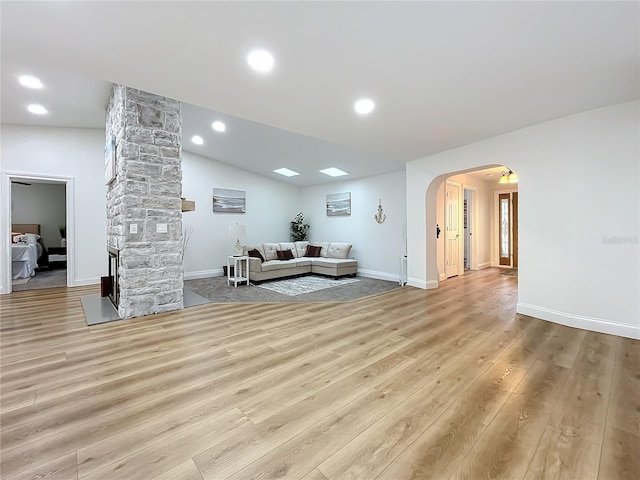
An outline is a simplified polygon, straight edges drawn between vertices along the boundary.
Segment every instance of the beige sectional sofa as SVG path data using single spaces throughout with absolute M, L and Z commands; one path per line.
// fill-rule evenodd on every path
M 249 269 L 251 281 L 259 281 L 305 274 L 314 273 L 336 277 L 348 275 L 356 276 L 357 270 L 357 261 L 349 258 L 352 245 L 348 243 L 299 241 L 299 242 L 267 243 L 255 245 L 244 245 L 244 255 L 249 255 Z M 308 245 L 319 247 L 319 256 L 314 257 L 306 256 Z M 278 250 L 282 255 L 287 250 L 291 251 L 292 259 L 282 260 L 278 259 Z M 256 251 L 260 253 L 264 261 L 256 255 Z

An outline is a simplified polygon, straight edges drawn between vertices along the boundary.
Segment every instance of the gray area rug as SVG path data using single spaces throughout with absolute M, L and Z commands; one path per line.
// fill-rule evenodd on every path
M 18 291 L 49 288 L 64 287 L 67 285 L 67 272 L 66 268 L 59 268 L 61 269 L 43 270 L 38 270 L 35 276 L 30 278 L 27 283 L 18 284 L 12 283 L 12 291 Z
M 278 280 L 264 282 L 255 286 L 286 295 L 293 296 L 310 293 L 329 288 L 347 285 L 348 284 L 359 282 L 360 280 L 356 278 L 344 278 L 336 279 L 329 277 L 324 277 L 308 275 L 307 276 Z
M 202 279 L 185 281 L 185 287 L 215 303 L 237 302 L 242 303 L 300 302 L 319 302 L 348 301 L 385 292 L 398 288 L 403 288 L 396 282 L 360 277 L 356 279 L 344 279 L 357 281 L 312 292 L 295 295 L 288 295 L 267 289 L 268 281 L 262 282 L 261 286 L 241 284 L 237 287 L 227 285 L 226 277 L 213 277 Z

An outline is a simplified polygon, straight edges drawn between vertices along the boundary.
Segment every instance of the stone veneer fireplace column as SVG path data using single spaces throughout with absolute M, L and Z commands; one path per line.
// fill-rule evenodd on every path
M 182 115 L 180 102 L 124 86 L 114 85 L 107 109 L 106 120 L 106 137 L 108 142 L 115 138 L 116 150 L 116 177 L 107 187 L 107 247 L 119 253 L 117 278 L 119 289 L 118 311 L 122 319 L 181 309 L 183 304 L 182 223 L 181 200 L 181 137 Z

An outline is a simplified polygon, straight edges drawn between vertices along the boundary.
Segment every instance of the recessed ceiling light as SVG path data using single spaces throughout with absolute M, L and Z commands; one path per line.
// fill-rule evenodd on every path
M 274 63 L 274 59 L 273 55 L 269 52 L 265 50 L 261 49 L 257 49 L 250 52 L 247 58 L 247 61 L 250 67 L 254 70 L 261 73 L 266 73 L 272 70 Z
M 203 144 L 203 138 L 197 135 L 194 135 L 191 139 L 191 140 L 194 144 L 201 145 Z
M 18 77 L 19 83 L 25 87 L 35 89 L 39 89 L 43 87 L 41 80 L 36 77 L 29 75 L 22 75 Z
M 348 173 L 344 171 L 334 167 L 330 167 L 330 168 L 319 170 L 322 173 L 330 176 L 335 177 L 346 175 L 348 175 Z
M 299 175 L 299 173 L 294 171 L 287 168 L 280 168 L 275 170 L 274 171 L 274 172 L 287 177 L 290 177 Z
M 47 113 L 48 113 L 47 109 L 43 106 L 39 104 L 31 104 L 27 106 L 28 111 L 31 113 L 39 115 L 43 115 Z
M 226 130 L 226 126 L 223 122 L 219 121 L 214 121 L 212 124 L 213 131 L 214 130 L 218 132 L 223 132 Z
M 375 105 L 373 101 L 367 98 L 363 98 L 365 99 L 361 99 L 356 102 L 354 107 L 356 111 L 357 112 L 361 114 L 367 114 L 371 112 L 375 107 Z

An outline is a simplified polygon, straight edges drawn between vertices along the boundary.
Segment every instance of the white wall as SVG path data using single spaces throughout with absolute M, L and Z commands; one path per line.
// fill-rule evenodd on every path
M 485 188 L 479 187 L 476 195 L 478 208 L 475 229 L 472 234 L 476 235 L 477 230 L 480 239 L 477 245 L 477 266 L 479 270 L 495 264 L 492 260 L 492 254 L 495 250 L 497 256 L 497 235 L 498 225 L 493 215 L 494 199 L 494 193 L 496 188 L 496 184 L 491 182 L 485 182 Z M 496 240 L 495 246 L 493 243 L 494 236 Z
M 306 188 L 302 190 L 302 209 L 311 226 L 310 237 L 312 241 L 324 241 L 347 242 L 353 245 L 350 255 L 358 261 L 358 274 L 369 277 L 397 281 L 400 273 L 400 258 L 405 252 L 404 234 L 406 222 L 406 183 L 404 171 L 391 174 L 383 175 Z M 326 194 L 351 192 L 352 212 L 350 216 L 326 216 Z M 386 220 L 380 224 L 374 219 L 377 209 L 379 198 L 382 202 L 383 211 L 386 215 Z
M 75 208 L 74 217 L 75 231 L 69 242 L 75 246 L 75 261 L 73 265 L 73 275 L 76 285 L 98 283 L 100 276 L 105 275 L 107 270 L 105 204 L 106 187 L 104 183 L 104 154 L 105 134 L 103 130 L 41 127 L 27 127 L 2 125 L 1 130 L 2 138 L 0 171 L 4 174 L 11 172 L 37 175 L 69 177 L 73 179 L 75 194 Z M 10 201 L 10 192 L 4 185 L 0 194 L 3 204 L 7 205 Z M 4 255 L 0 255 L 0 271 L 10 268 L 10 260 Z M 8 214 L 2 214 L 2 231 L 7 233 L 10 229 Z M 7 285 L 0 285 L 0 291 L 6 291 Z M 73 233 L 68 231 L 68 237 Z
M 222 274 L 222 267 L 226 265 L 227 257 L 233 254 L 232 247 L 235 241 L 228 238 L 229 225 L 237 223 L 246 225 L 247 237 L 245 244 L 272 242 L 290 242 L 289 229 L 289 222 L 300 210 L 300 193 L 299 188 L 215 161 L 183 150 L 183 167 L 182 196 L 189 200 L 196 200 L 196 211 L 183 213 L 183 229 L 192 228 L 192 234 L 185 250 L 185 279 L 203 278 Z M 212 188 L 222 188 L 246 191 L 246 214 L 213 213 L 212 195 Z
M 303 193 L 300 188 L 183 151 L 182 197 L 196 201 L 196 211 L 183 213 L 183 229 L 191 227 L 193 231 L 185 252 L 185 279 L 221 275 L 233 243 L 228 237 L 228 226 L 236 222 L 247 225 L 247 243 L 260 243 L 274 241 L 289 241 L 289 221 L 300 211 L 304 211 L 312 225 L 312 239 L 351 242 L 363 274 L 396 280 L 399 272 L 399 256 L 404 253 L 403 230 L 405 223 L 405 184 L 404 173 L 395 174 L 307 189 Z M 75 240 L 76 260 L 74 269 L 76 285 L 98 283 L 100 276 L 106 275 L 106 210 L 104 176 L 104 134 L 103 130 L 2 126 L 2 172 L 72 177 L 75 181 Z M 213 187 L 246 190 L 247 214 L 225 214 L 212 212 L 212 191 Z M 352 217 L 325 217 L 325 195 L 342 191 L 352 191 Z M 378 225 L 372 217 L 376 213 L 378 197 L 382 199 L 387 221 Z M 3 190 L 0 195 L 9 206 L 9 194 Z M 9 232 L 8 219 L 3 218 L 4 228 Z M 6 259 L 2 258 L 1 268 L 7 268 Z
M 519 175 L 519 312 L 568 325 L 640 339 L 640 246 L 638 242 L 640 218 L 640 102 L 635 101 L 565 117 L 412 162 L 407 163 L 407 203 L 410 284 L 421 287 L 437 286 L 437 267 L 435 241 L 424 234 L 436 224 L 435 197 L 439 184 L 448 172 L 460 172 L 496 164 L 508 164 Z
M 65 184 L 34 183 L 29 186 L 18 184 L 11 184 L 11 213 L 12 223 L 25 224 L 31 223 L 40 224 L 41 228 L 41 237 L 46 247 L 59 247 L 61 239 L 58 225 L 66 225 L 66 201 Z

